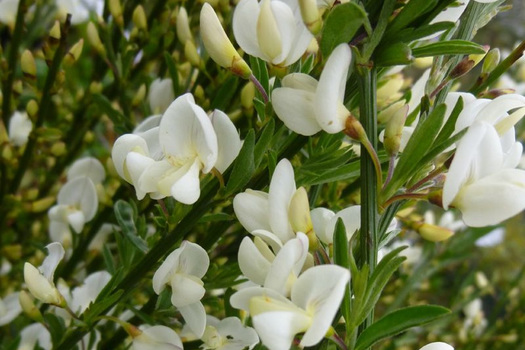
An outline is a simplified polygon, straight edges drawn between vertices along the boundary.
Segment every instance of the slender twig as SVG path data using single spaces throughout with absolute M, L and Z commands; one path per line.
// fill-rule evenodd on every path
M 261 95 L 265 103 L 268 103 L 269 99 L 268 95 L 261 83 L 260 83 L 256 77 L 252 74 L 249 79 L 255 86 Z
M 392 178 L 394 170 L 395 161 L 396 157 L 395 155 L 391 155 L 389 159 L 389 163 L 388 172 L 385 181 L 383 185 L 382 189 L 383 191 Z
M 404 193 L 406 194 L 402 194 L 394 196 L 389 199 L 384 203 L 384 207 L 386 207 L 397 201 L 404 200 L 415 200 L 426 199 L 428 196 L 428 194 L 412 193 Z
M 7 76 L 5 80 L 3 88 L 2 117 L 4 123 L 7 127 L 11 111 L 11 96 L 16 67 L 19 47 L 21 42 L 24 23 L 24 16 L 27 9 L 26 0 L 20 0 L 18 6 L 14 31 L 13 36 L 8 53 L 8 63 Z

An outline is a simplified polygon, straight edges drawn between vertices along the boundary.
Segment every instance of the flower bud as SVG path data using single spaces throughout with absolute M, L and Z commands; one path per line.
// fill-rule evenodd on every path
M 184 46 L 184 52 L 186 59 L 193 65 L 191 66 L 197 67 L 197 68 L 202 66 L 202 62 L 200 57 L 195 46 L 195 45 L 192 40 L 187 40 Z
M 252 75 L 252 71 L 248 65 L 240 56 L 233 46 L 226 34 L 214 10 L 209 4 L 205 3 L 202 8 L 200 16 L 201 35 L 204 45 L 210 56 L 216 63 L 223 67 L 231 70 L 235 74 L 243 78 L 247 79 Z
M 189 21 L 186 9 L 181 6 L 177 15 L 176 20 L 176 32 L 179 42 L 184 45 L 187 41 L 193 41 L 193 38 L 189 24 Z
M 84 40 L 80 39 L 77 43 L 74 44 L 68 52 L 64 59 L 67 63 L 72 64 L 77 61 L 80 57 L 81 53 L 82 53 Z
M 19 294 L 19 301 L 23 311 L 28 317 L 37 322 L 41 322 L 43 321 L 43 317 L 39 309 L 37 308 L 31 295 L 24 290 L 22 290 Z
M 123 16 L 123 12 L 120 0 L 109 0 L 108 4 L 109 6 L 109 10 L 115 21 L 119 27 L 123 27 L 124 21 Z
M 88 40 L 97 52 L 103 56 L 107 55 L 106 54 L 106 51 L 104 46 L 101 41 L 98 31 L 94 23 L 93 22 L 89 22 L 87 26 L 87 36 Z
M 132 100 L 132 105 L 135 106 L 139 105 L 144 99 L 145 98 L 147 89 L 146 90 L 146 85 L 143 83 L 139 88 L 136 93 Z
M 425 239 L 430 241 L 437 242 L 443 241 L 448 239 L 455 233 L 452 230 L 442 227 L 425 223 L 424 223 L 417 227 L 417 232 Z
M 254 107 L 253 106 L 253 101 L 255 97 L 255 86 L 252 82 L 248 82 L 241 90 L 241 104 L 244 110 L 249 110 Z
M 490 74 L 499 63 L 500 59 L 500 52 L 498 48 L 497 48 L 490 50 L 485 57 L 482 67 L 482 74 Z
M 402 108 L 406 105 L 406 101 L 405 100 L 401 100 L 392 104 L 386 108 L 379 112 L 377 118 L 379 123 L 383 124 L 387 123 L 390 119 L 398 110 Z
M 61 37 L 61 33 L 60 24 L 58 20 L 53 24 L 53 25 L 49 33 L 49 36 L 52 42 L 53 41 L 57 42 L 59 41 Z
M 66 143 L 59 141 L 61 142 L 55 142 L 52 146 L 50 152 L 51 150 L 51 154 L 57 157 L 64 155 L 66 152 L 67 148 L 65 144 Z
M 383 142 L 385 149 L 390 156 L 396 156 L 399 150 L 401 143 L 401 138 L 404 125 L 408 114 L 409 106 L 405 105 L 394 113 L 388 122 L 385 129 L 384 141 Z
M 49 209 L 55 202 L 56 198 L 49 196 L 51 197 L 47 197 L 43 198 L 31 203 L 27 208 L 28 212 L 38 213 L 43 212 Z
M 39 270 L 30 263 L 26 262 L 24 266 L 24 279 L 26 283 L 30 293 L 37 299 L 45 303 L 52 304 L 58 306 L 65 306 L 66 304 L 64 297 L 60 293 L 56 287 L 45 277 L 41 274 Z
M 291 199 L 288 210 L 288 215 L 290 223 L 294 232 L 304 232 L 308 238 L 310 251 L 315 251 L 318 246 L 318 241 L 313 228 L 313 224 L 311 219 L 309 203 L 307 193 L 303 186 L 296 190 Z
M 349 115 L 346 120 L 345 125 L 344 133 L 348 136 L 355 140 L 360 141 L 361 141 L 367 138 L 366 133 L 362 125 L 357 118 L 356 119 L 353 115 Z
M 299 4 L 302 18 L 304 23 L 311 33 L 315 35 L 318 34 L 322 26 L 321 16 L 318 9 L 316 0 L 299 0 Z
M 147 19 L 145 11 L 143 6 L 142 5 L 138 5 L 134 10 L 132 16 L 132 20 L 136 28 L 140 30 L 147 31 Z
M 449 75 L 449 79 L 455 79 L 460 77 L 467 73 L 481 61 L 487 54 L 486 52 L 482 54 L 475 54 L 469 55 L 464 58 L 454 67 Z M 486 51 L 488 51 L 488 47 L 485 47 Z
M 418 57 L 420 58 L 416 58 L 413 63 L 414 66 L 420 69 L 424 69 L 428 68 L 432 65 L 433 61 L 433 57 Z
M 26 50 L 22 53 L 21 58 L 21 68 L 24 75 L 31 78 L 35 78 L 36 76 L 36 64 L 34 58 L 30 50 Z

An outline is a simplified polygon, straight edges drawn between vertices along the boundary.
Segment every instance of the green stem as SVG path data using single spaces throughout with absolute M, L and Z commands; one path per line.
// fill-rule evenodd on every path
M 360 265 L 368 265 L 370 276 L 374 270 L 377 259 L 377 239 L 379 219 L 377 197 L 378 193 L 376 168 L 373 159 L 370 155 L 365 145 L 361 143 L 361 221 L 360 244 Z M 377 115 L 376 90 L 377 73 L 374 67 L 367 66 L 363 66 L 358 69 L 359 75 L 360 101 L 360 120 L 365 130 L 371 146 L 374 150 L 377 148 Z M 366 329 L 373 321 L 373 312 L 372 310 L 361 326 L 361 330 Z
M 16 193 L 26 169 L 31 162 L 32 158 L 35 153 L 34 150 L 37 140 L 37 130 L 43 125 L 45 116 L 49 116 L 51 114 L 52 98 L 54 92 L 53 87 L 63 59 L 67 51 L 67 35 L 69 30 L 71 17 L 69 14 L 61 30 L 61 35 L 60 42 L 55 54 L 47 75 L 39 108 L 37 117 L 33 131 L 30 135 L 24 152 L 20 161 L 20 164 L 11 183 L 10 188 L 11 193 Z
M 7 76 L 4 83 L 3 89 L 2 118 L 5 125 L 7 126 L 11 115 L 11 95 L 17 62 L 18 52 L 22 37 L 22 32 L 24 25 L 24 16 L 27 9 L 26 0 L 20 0 L 17 11 L 16 20 L 13 36 L 8 53 L 8 63 Z

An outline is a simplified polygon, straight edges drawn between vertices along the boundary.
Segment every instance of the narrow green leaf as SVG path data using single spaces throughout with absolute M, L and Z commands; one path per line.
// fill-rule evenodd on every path
M 429 305 L 422 305 L 404 308 L 397 310 L 383 317 L 364 330 L 359 337 L 356 344 L 355 350 L 360 350 L 368 348 L 379 341 L 395 335 L 416 326 L 420 326 L 433 321 L 451 312 L 442 306 Z
M 63 318 L 56 315 L 52 313 L 48 312 L 49 313 L 45 313 L 44 318 L 48 327 L 51 338 L 53 344 L 59 344 L 66 330 L 66 328 Z
M 406 28 L 398 32 L 392 33 L 391 32 L 387 33 L 383 39 L 384 42 L 390 42 L 399 40 L 405 43 L 409 43 L 416 40 L 432 35 L 437 32 L 446 31 L 454 27 L 456 23 L 452 22 L 439 22 L 437 23 L 429 24 L 416 28 Z
M 462 110 L 464 105 L 462 96 L 460 97 L 457 102 L 449 117 L 442 128 L 435 141 L 434 140 L 434 145 L 438 145 L 447 140 L 452 134 L 455 129 L 456 122 Z
M 115 203 L 114 208 L 115 216 L 126 238 L 137 248 L 144 253 L 148 251 L 148 247 L 146 242 L 140 237 L 139 238 L 134 218 L 135 215 L 133 209 L 129 203 L 123 200 L 119 200 Z
M 254 158 L 255 136 L 253 129 L 251 129 L 244 140 L 241 150 L 234 163 L 232 172 L 226 186 L 226 193 L 229 194 L 237 192 L 248 183 L 255 170 Z
M 274 134 L 275 126 L 275 120 L 271 119 L 263 128 L 255 146 L 254 151 L 254 164 L 255 168 L 258 168 L 263 158 L 266 151 L 271 143 L 272 138 Z
M 102 299 L 97 297 L 97 300 L 89 306 L 84 313 L 83 316 L 84 321 L 89 324 L 93 322 L 95 319 L 97 317 L 106 310 L 110 308 L 120 299 L 124 292 L 125 291 L 121 289 Z
M 389 32 L 394 32 L 404 28 L 408 26 L 420 17 L 429 12 L 435 7 L 438 1 L 436 0 L 411 0 L 406 4 L 394 19 L 388 29 Z
M 115 125 L 115 128 L 120 132 L 125 133 L 129 133 L 133 128 L 133 126 L 129 119 L 125 117 L 122 113 L 114 109 L 111 103 L 105 96 L 98 94 L 93 94 L 93 100 L 101 109 L 112 121 Z
M 181 91 L 180 92 L 179 76 L 176 65 L 176 63 L 173 58 L 169 52 L 164 52 L 164 57 L 172 83 L 172 87 L 175 95 L 176 96 L 180 95 Z
M 334 7 L 327 17 L 323 27 L 320 48 L 324 57 L 328 57 L 334 48 L 338 45 L 342 43 L 351 41 L 356 33 L 366 20 L 366 13 L 360 6 L 353 2 L 349 2 Z
M 397 42 L 387 46 L 382 49 L 378 49 L 373 59 L 375 64 L 378 66 L 386 67 L 396 65 L 403 65 L 410 64 L 413 60 L 413 59 L 410 47 L 404 42 Z
M 448 148 L 460 139 L 466 133 L 467 129 L 465 129 L 460 132 L 437 145 L 432 147 L 432 148 L 418 163 L 416 168 L 420 168 L 425 166 Z
M 300 72 L 305 74 L 309 74 L 313 68 L 315 64 L 315 55 L 311 53 L 301 65 Z
M 335 226 L 333 238 L 333 244 L 334 260 L 335 264 L 345 268 L 349 269 L 350 264 L 349 249 L 349 244 L 344 224 L 341 218 L 338 219 Z M 351 312 L 351 300 L 350 285 L 348 285 L 345 292 L 344 298 L 342 304 L 342 313 L 348 327 L 350 326 Z
M 477 54 L 481 54 L 485 53 L 484 48 L 480 45 L 469 41 L 463 40 L 450 40 L 448 41 L 444 41 L 432 43 L 421 47 L 413 48 L 412 51 L 413 56 L 417 58 L 422 57 L 428 57 L 442 55 L 458 55 Z
M 401 155 L 397 164 L 391 181 L 385 189 L 384 193 L 388 196 L 394 192 L 411 177 L 419 162 L 429 150 L 442 126 L 444 117 L 446 110 L 446 105 L 442 104 L 435 108 L 427 118 L 419 122 L 414 132 Z
M 115 264 L 113 258 L 113 256 L 107 244 L 103 245 L 103 256 L 106 267 L 106 269 L 109 273 L 113 275 L 115 272 Z

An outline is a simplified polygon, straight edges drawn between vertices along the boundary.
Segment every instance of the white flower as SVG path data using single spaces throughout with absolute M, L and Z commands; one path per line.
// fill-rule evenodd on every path
M 152 198 L 157 199 L 172 196 L 177 200 L 185 204 L 194 204 L 200 196 L 200 183 L 199 178 L 200 172 L 209 173 L 214 167 L 219 171 L 224 171 L 238 155 L 241 147 L 241 142 L 238 134 L 232 122 L 223 112 L 216 110 L 209 117 L 200 107 L 196 105 L 191 94 L 185 94 L 176 99 L 169 107 L 160 120 L 159 126 L 154 126 L 159 119 L 148 119 L 142 123 L 147 126 L 136 130 L 136 134 L 127 134 L 122 136 L 116 141 L 112 151 L 112 156 L 116 169 L 120 176 L 135 186 L 137 197 L 141 200 L 148 192 Z
M 243 289 L 235 293 L 230 300 L 232 307 L 249 311 L 252 316 L 253 325 L 265 346 L 272 350 L 285 350 L 289 349 L 296 334 L 305 332 L 299 345 L 301 347 L 315 345 L 323 339 L 329 329 L 342 301 L 350 276 L 349 271 L 341 267 L 333 265 L 319 265 L 309 269 L 302 273 L 292 287 L 290 300 L 286 298 L 277 292 L 269 288 L 255 287 Z
M 168 327 L 160 325 L 147 327 L 141 327 L 141 334 L 133 338 L 131 349 L 136 350 L 183 350 L 183 345 L 180 338 L 174 330 Z
M 17 349 L 20 350 L 33 350 L 37 344 L 41 348 L 45 350 L 51 350 L 52 346 L 50 333 L 42 324 L 38 323 L 34 323 L 22 329 L 20 333 L 20 342 Z
M 505 238 L 506 231 L 504 227 L 499 227 L 495 229 L 486 234 L 475 241 L 475 245 L 478 247 L 493 247 L 498 245 L 502 243 Z
M 486 122 L 477 122 L 472 125 L 464 136 L 459 142 L 443 188 L 443 206 L 446 210 L 450 205 L 458 208 L 462 213 L 462 218 L 467 225 L 477 227 L 496 224 L 515 215 L 525 209 L 525 171 L 508 167 L 509 163 L 509 155 L 504 154 L 499 136 L 495 128 Z
M 206 350 L 241 350 L 246 349 L 251 350 L 259 341 L 257 334 L 253 328 L 243 326 L 238 317 L 228 317 L 222 320 L 220 320 L 212 316 L 207 316 L 207 324 L 206 329 L 202 337 L 203 344 L 199 347 Z
M 81 315 L 98 296 L 102 290 L 110 280 L 112 276 L 106 271 L 99 271 L 90 274 L 89 276 L 85 278 L 83 284 L 77 287 L 72 291 L 71 296 L 70 308 L 75 312 Z
M 95 185 L 100 184 L 105 178 L 105 171 L 103 166 L 99 160 L 95 158 L 91 157 L 84 157 L 74 162 L 69 169 L 67 173 L 67 180 L 72 181 L 73 179 L 85 176 L 89 178 Z
M 168 78 L 164 79 L 156 78 L 151 84 L 149 88 L 148 97 L 150 108 L 153 113 L 164 113 L 169 106 L 175 98 L 172 80 Z
M 78 24 L 85 22 L 89 20 L 90 13 L 94 13 L 98 16 L 102 16 L 103 11 L 104 7 L 104 0 L 56 0 L 56 5 L 58 8 L 59 12 L 64 18 L 67 13 L 71 14 L 71 22 L 73 25 Z
M 454 350 L 454 348 L 448 344 L 447 343 L 439 342 L 434 342 L 426 345 L 419 349 L 422 350 Z
M 204 276 L 209 266 L 209 258 L 205 250 L 195 243 L 184 241 L 179 248 L 172 252 L 165 260 L 155 273 L 153 277 L 153 288 L 156 293 L 160 294 L 166 285 L 170 285 L 172 290 L 171 302 L 179 310 L 192 331 L 200 338 L 204 331 L 206 320 L 206 314 L 203 306 L 200 300 L 204 296 L 205 292 L 201 278 Z
M 11 117 L 9 121 L 8 132 L 9 138 L 13 143 L 15 145 L 20 147 L 27 143 L 30 132 L 32 131 L 33 125 L 26 112 L 15 111 Z
M 318 238 L 326 244 L 333 244 L 333 236 L 337 219 L 342 218 L 349 241 L 354 233 L 360 228 L 361 224 L 360 212 L 361 208 L 358 204 L 354 206 L 351 206 L 340 211 L 337 214 L 330 210 L 325 208 L 316 208 L 311 211 L 311 214 L 314 230 Z
M 323 130 L 329 133 L 336 133 L 342 131 L 345 127 L 345 123 L 349 113 L 343 103 L 346 81 L 351 59 L 351 51 L 347 44 L 340 44 L 333 51 L 328 59 L 318 82 L 308 75 L 300 73 L 293 73 L 283 78 L 281 88 L 277 88 L 272 91 L 272 104 L 277 115 L 287 127 L 297 133 L 308 136 Z
M 69 227 L 71 226 L 76 233 L 80 233 L 83 230 L 85 223 L 93 219 L 98 209 L 98 199 L 96 187 L 91 179 L 87 175 L 74 178 L 66 183 L 60 190 L 57 197 L 57 204 L 49 209 L 48 215 L 50 219 L 49 231 L 51 239 L 64 243 L 68 247 L 71 242 L 71 232 Z
M 18 8 L 19 0 L 3 0 L 1 1 L 0 2 L 0 23 L 2 23 L 6 24 L 10 26 L 14 26 L 16 20 L 16 16 Z
M 21 313 L 22 309 L 19 300 L 19 293 L 15 292 L 8 295 L 2 299 L 0 297 L 0 326 L 6 325 L 12 321 Z
M 274 65 L 287 66 L 297 61 L 305 52 L 313 37 L 304 24 L 301 17 L 299 5 L 297 0 L 263 0 L 259 3 L 255 0 L 241 0 L 236 7 L 233 18 L 233 32 L 238 43 L 244 51 L 250 55 L 260 58 Z
M 24 266 L 24 279 L 28 289 L 33 296 L 43 302 L 53 304 L 59 306 L 63 305 L 65 301 L 63 297 L 56 288 L 53 279 L 55 270 L 65 253 L 64 249 L 60 243 L 54 242 L 46 246 L 49 253 L 38 270 L 31 263 L 26 262 Z

